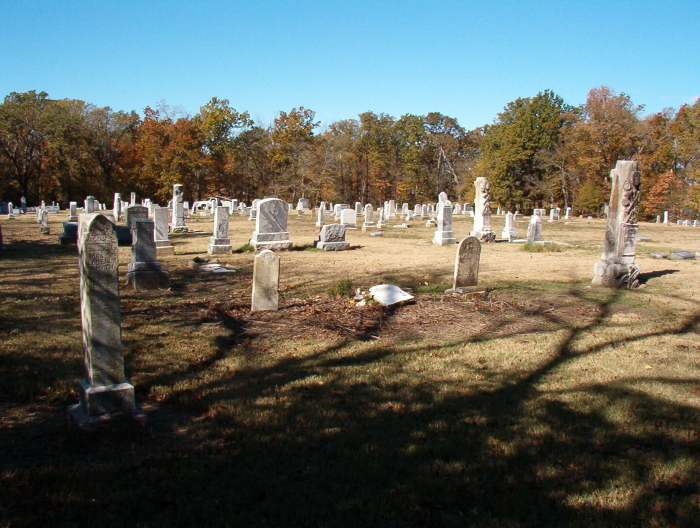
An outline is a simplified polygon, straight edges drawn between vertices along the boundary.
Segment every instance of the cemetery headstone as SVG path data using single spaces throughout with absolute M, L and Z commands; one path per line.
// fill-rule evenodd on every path
M 531 243 L 532 242 L 542 241 L 541 215 L 534 214 L 530 217 L 530 221 L 528 225 L 527 236 L 527 242 Z
M 447 292 L 462 292 L 464 288 L 477 285 L 480 261 L 481 244 L 478 238 L 470 236 L 464 239 L 459 243 L 456 254 L 453 277 L 453 288 Z
M 229 235 L 229 207 L 217 206 L 214 213 L 214 219 L 213 234 L 209 241 L 208 250 L 208 254 L 212 255 L 217 254 L 227 254 L 231 252 L 231 245 Z
M 346 240 L 346 226 L 342 224 L 326 224 L 321 229 L 319 240 L 317 244 L 318 248 L 325 251 L 337 251 L 349 249 L 349 244 Z
M 125 378 L 121 333 L 121 320 L 118 281 L 118 248 L 113 224 L 104 214 L 92 213 L 79 216 L 79 255 L 81 311 L 84 357 L 86 375 L 80 384 L 80 402 L 69 409 L 71 417 L 81 426 L 89 426 L 106 419 L 117 413 L 135 413 L 137 409 L 134 396 L 134 387 Z
M 477 177 L 474 184 L 475 188 L 474 221 L 471 235 L 476 237 L 485 242 L 490 242 L 495 240 L 495 234 L 491 228 L 490 195 L 490 184 L 485 177 Z
M 434 245 L 442 246 L 449 245 L 456 243 L 456 239 L 452 229 L 452 206 L 450 202 L 439 202 L 438 205 L 437 224 L 432 241 Z
M 170 212 L 168 208 L 155 205 L 153 208 L 154 234 L 154 240 L 156 248 L 156 253 L 158 256 L 174 254 L 174 249 L 169 239 L 169 222 Z
M 171 231 L 174 233 L 185 232 L 189 231 L 185 223 L 184 213 L 183 192 L 182 190 L 183 184 L 173 184 L 172 210 Z
M 618 160 L 614 169 L 610 171 L 611 191 L 604 248 L 601 259 L 595 264 L 592 284 L 613 287 L 636 288 L 639 284 L 639 268 L 635 263 L 637 234 L 638 230 L 637 216 L 640 198 L 640 176 L 638 162 L 626 160 Z
M 134 220 L 131 226 L 132 240 L 132 259 L 127 268 L 127 284 L 138 290 L 164 288 L 168 287 L 168 277 L 157 260 L 154 232 L 154 222 L 146 218 Z
M 517 232 L 514 226 L 514 216 L 512 212 L 507 212 L 505 216 L 504 225 L 503 232 L 502 230 L 501 238 L 506 240 L 509 242 L 517 238 Z
M 40 211 L 40 233 L 46 235 L 50 234 L 50 229 L 48 221 L 48 211 L 43 207 Z
M 356 228 L 357 221 L 357 217 L 355 209 L 345 209 L 341 211 L 340 219 L 340 223 L 350 229 Z
M 267 249 L 274 250 L 280 250 L 289 249 L 292 245 L 288 230 L 288 212 L 286 204 L 282 200 L 275 198 L 265 198 L 257 203 L 256 229 L 253 233 L 250 243 L 257 250 Z
M 254 261 L 251 308 L 251 312 L 264 311 L 278 311 L 279 299 L 278 293 L 279 283 L 280 257 L 270 250 L 266 249 L 256 255 Z

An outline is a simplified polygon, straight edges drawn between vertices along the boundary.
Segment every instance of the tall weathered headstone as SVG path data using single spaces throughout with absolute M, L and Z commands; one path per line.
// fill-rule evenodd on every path
M 70 413 L 79 425 L 89 425 L 120 412 L 132 413 L 136 411 L 134 388 L 125 378 L 121 333 L 121 322 L 118 280 L 118 247 L 113 223 L 102 213 L 81 214 L 79 224 L 79 252 L 81 308 L 84 360 L 86 376 L 80 385 L 80 403 L 70 408 Z
M 444 246 L 456 243 L 456 239 L 452 227 L 452 206 L 450 202 L 438 202 L 437 224 L 432 241 L 434 245 Z
M 114 222 L 117 223 L 120 221 L 122 213 L 122 202 L 120 193 L 114 193 L 113 214 Z
M 40 230 L 41 234 L 45 234 L 46 235 L 50 234 L 50 229 L 48 221 L 48 211 L 43 207 L 40 212 Z
M 267 249 L 262 251 L 255 256 L 254 263 L 251 308 L 251 312 L 264 311 L 278 311 L 279 299 L 278 293 L 279 283 L 280 257 L 273 252 Z
M 367 229 L 376 225 L 374 221 L 373 206 L 370 204 L 366 204 L 364 208 L 364 218 L 362 228 L 363 231 L 366 231 Z
M 250 241 L 251 245 L 258 250 L 262 249 L 279 250 L 289 249 L 292 245 L 288 230 L 288 209 L 286 203 L 279 199 L 275 198 L 266 198 L 259 201 L 256 205 L 257 209 L 256 226 Z
M 169 239 L 169 222 L 170 210 L 166 207 L 162 207 L 155 205 L 153 208 L 154 234 L 154 240 L 156 248 L 156 254 L 159 256 L 174 254 L 174 249 Z
M 594 267 L 593 284 L 611 287 L 620 287 L 633 288 L 639 286 L 639 268 L 635 263 L 637 234 L 638 230 L 637 216 L 640 197 L 640 175 L 637 161 L 618 160 L 615 167 L 610 173 L 611 183 L 611 192 L 606 234 L 604 244 L 604 249 L 601 259 Z
M 77 206 L 77 202 L 73 201 L 72 201 L 70 202 L 69 203 L 69 211 L 68 222 L 77 222 L 78 218 Z
M 96 208 L 96 201 L 94 197 L 95 196 L 90 195 L 88 196 L 87 196 L 84 202 L 84 211 L 82 212 L 90 214 L 95 212 Z
M 490 195 L 490 184 L 485 177 L 477 177 L 474 182 L 475 188 L 474 217 L 473 229 L 471 235 L 480 239 L 481 241 L 490 242 L 495 240 L 495 234 L 491 228 Z
M 322 205 L 318 207 L 317 216 L 316 227 L 321 227 L 324 225 L 324 221 L 325 207 Z M 320 203 L 323 204 L 323 202 Z
M 470 286 L 474 286 L 478 284 L 478 278 L 481 248 L 481 244 L 477 237 L 469 236 L 464 239 L 459 243 L 456 254 L 455 261 L 453 279 L 453 288 L 447 292 L 458 292 L 463 288 Z
M 148 219 L 138 219 L 133 221 L 131 228 L 132 246 L 132 259 L 128 266 L 127 273 L 127 284 L 131 285 L 138 290 L 164 288 L 168 287 L 168 277 L 157 260 L 154 232 L 154 222 Z
M 229 235 L 229 207 L 217 206 L 214 212 L 214 219 L 213 234 L 209 241 L 208 250 L 208 254 L 212 255 L 217 254 L 227 254 L 231 252 L 231 245 Z
M 174 184 L 173 187 L 172 210 L 172 214 L 171 229 L 173 233 L 182 232 L 187 232 L 188 229 L 185 223 L 182 184 Z
M 344 225 L 347 228 L 352 229 L 356 228 L 357 222 L 357 217 L 355 209 L 345 209 L 341 211 L 340 218 L 340 223 Z

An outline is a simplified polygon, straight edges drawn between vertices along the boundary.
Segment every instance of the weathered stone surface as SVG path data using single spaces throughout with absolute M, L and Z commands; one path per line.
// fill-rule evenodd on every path
M 514 217 L 513 213 L 509 212 L 505 215 L 504 229 L 503 228 L 501 237 L 509 242 L 517 238 L 517 232 L 514 226 Z
M 128 266 L 127 273 L 127 284 L 138 290 L 167 288 L 169 284 L 168 275 L 162 269 L 160 264 L 157 260 L 154 232 L 154 222 L 148 219 L 140 219 L 133 222 L 131 231 L 132 235 L 132 259 Z
M 229 208 L 224 206 L 216 206 L 214 213 L 214 217 L 213 234 L 209 241 L 208 254 L 227 254 L 231 252 L 231 247 L 229 235 Z
M 156 250 L 158 256 L 165 255 L 170 255 L 174 253 L 174 249 L 169 239 L 169 222 L 170 212 L 168 208 L 155 205 L 153 208 L 154 234 L 154 238 Z
M 78 219 L 77 202 L 72 201 L 70 202 L 69 203 L 69 211 L 68 222 L 77 222 Z
M 310 208 L 310 202 L 308 198 L 299 198 L 297 204 L 296 209 L 300 211 L 309 210 Z
M 171 228 L 172 232 L 187 232 L 188 229 L 185 223 L 184 213 L 183 192 L 182 190 L 183 184 L 173 184 L 173 196 L 171 204 L 172 210 Z
M 255 255 L 254 264 L 251 309 L 252 312 L 263 311 L 274 311 L 278 310 L 279 300 L 278 294 L 279 282 L 280 257 L 272 251 L 266 249 Z
M 434 245 L 442 246 L 449 245 L 456 243 L 456 239 L 452 227 L 452 205 L 448 202 L 438 202 L 437 226 L 432 241 Z
M 122 202 L 120 193 L 114 193 L 113 214 L 114 222 L 117 223 L 120 221 L 122 214 Z
M 279 199 L 275 198 L 265 198 L 257 203 L 256 229 L 253 233 L 250 243 L 257 249 L 261 249 L 280 250 L 289 249 L 292 245 L 287 227 L 288 223 L 288 209 L 286 203 Z
M 71 245 L 77 243 L 78 235 L 78 222 L 64 222 L 62 226 L 63 226 L 63 230 L 59 238 L 59 243 L 62 245 Z
M 345 209 L 341 211 L 340 218 L 340 223 L 347 227 L 352 228 L 356 228 L 357 217 L 355 209 Z
M 686 250 L 682 250 L 678 251 L 673 251 L 670 255 L 670 260 L 695 260 L 696 256 L 695 252 Z
M 141 220 L 148 219 L 148 210 L 146 207 L 138 205 L 132 205 L 127 207 L 124 211 L 124 220 L 127 227 L 131 230 L 136 220 Z
M 48 221 L 48 212 L 45 208 L 40 210 L 40 230 L 41 234 L 45 234 L 46 235 L 50 234 L 50 227 Z
M 528 225 L 527 236 L 527 242 L 534 242 L 543 240 L 542 235 L 541 220 L 541 216 L 537 214 L 533 214 L 530 218 L 530 221 Z
M 639 286 L 639 267 L 635 264 L 636 248 L 636 238 L 638 230 L 637 215 L 640 197 L 640 176 L 637 161 L 619 160 L 610 173 L 611 183 L 611 192 L 606 233 L 602 258 L 594 265 L 593 284 L 611 287 L 620 287 L 633 288 Z
M 324 202 L 321 202 L 321 207 L 320 205 L 317 212 L 317 216 L 316 227 L 322 227 L 324 224 L 324 219 L 325 211 Z
M 346 240 L 346 226 L 341 224 L 327 224 L 322 227 L 320 234 L 320 238 L 317 244 L 317 248 L 327 251 L 337 251 L 349 249 L 349 244 Z
M 481 244 L 478 238 L 470 236 L 462 240 L 459 245 L 456 254 L 453 281 L 453 289 L 456 290 L 459 288 L 477 285 L 479 269 L 481 248 Z
M 104 415 L 119 412 L 135 412 L 134 387 L 125 378 L 121 334 L 121 322 L 118 280 L 118 248 L 113 223 L 104 215 L 97 213 L 81 215 L 79 225 L 79 253 L 81 309 L 84 357 L 86 376 L 80 385 L 81 394 L 80 403 L 69 410 L 77 423 L 84 424 Z
M 372 204 L 366 204 L 364 208 L 364 219 L 363 223 L 362 230 L 365 231 L 369 228 L 375 226 L 373 208 Z
M 473 228 L 471 234 L 482 241 L 489 242 L 495 240 L 495 234 L 491 228 L 490 217 L 491 219 L 490 204 L 490 184 L 485 177 L 477 177 L 474 183 L 475 187 L 474 218 Z

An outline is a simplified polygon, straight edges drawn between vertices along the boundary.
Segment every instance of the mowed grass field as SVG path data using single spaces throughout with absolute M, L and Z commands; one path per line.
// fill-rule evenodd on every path
M 281 306 L 278 312 L 249 314 L 253 253 L 244 251 L 215 259 L 239 270 L 229 274 L 202 273 L 191 267 L 192 258 L 205 256 L 212 218 L 190 219 L 191 233 L 172 236 L 176 255 L 161 259 L 171 278 L 171 289 L 143 292 L 121 287 L 126 372 L 149 419 L 145 428 L 127 421 L 90 435 L 67 426 L 65 408 L 78 400 L 77 385 L 83 374 L 77 249 L 57 245 L 63 214 L 50 215 L 51 236 L 40 235 L 32 214 L 1 222 L 5 245 L 0 257 L 0 526 L 461 526 L 506 527 L 533 526 L 700 526 L 700 261 L 656 260 L 649 253 L 677 249 L 700 251 L 700 229 L 641 223 L 638 259 L 644 284 L 635 292 L 590 288 L 591 268 L 600 255 L 605 223 L 578 219 L 543 226 L 544 237 L 561 251 L 528 252 L 518 244 L 496 243 L 482 246 L 479 292 L 455 297 L 441 293 L 450 286 L 456 247 L 433 247 L 432 230 L 415 221 L 407 231 L 388 227 L 383 238 L 349 231 L 350 251 L 321 253 L 311 246 L 318 233 L 313 215 L 289 216 L 294 250 L 281 253 Z M 363 289 L 388 281 L 415 293 L 416 303 L 392 309 L 357 308 L 350 299 L 329 294 L 341 280 Z M 245 245 L 255 224 L 236 215 L 229 226 L 234 249 Z M 458 239 L 468 234 L 472 219 L 459 216 L 453 225 Z M 124 283 L 131 248 L 120 248 L 120 285 Z M 503 218 L 493 217 L 494 228 L 500 236 Z M 526 218 L 515 226 L 523 237 L 527 228 Z

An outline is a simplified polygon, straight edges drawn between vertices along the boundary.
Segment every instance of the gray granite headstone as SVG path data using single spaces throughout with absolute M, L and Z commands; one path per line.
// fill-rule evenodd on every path
M 81 214 L 79 225 L 79 245 L 80 289 L 84 360 L 86 375 L 80 386 L 80 403 L 70 409 L 72 417 L 80 424 L 85 424 L 116 412 L 135 412 L 134 388 L 125 378 L 121 333 L 121 322 L 118 280 L 118 248 L 113 223 L 102 213 Z
M 222 206 L 216 206 L 214 213 L 214 219 L 213 234 L 209 241 L 208 254 L 212 255 L 217 254 L 227 254 L 231 252 L 231 245 L 229 235 L 229 208 Z
M 254 263 L 251 308 L 251 312 L 264 311 L 274 311 L 278 310 L 279 300 L 278 294 L 279 284 L 280 257 L 270 250 L 265 249 L 255 256 Z
M 266 198 L 259 201 L 257 204 L 256 228 L 253 234 L 250 242 L 253 247 L 257 249 L 267 249 L 276 250 L 289 249 L 292 245 L 287 227 L 288 221 L 288 209 L 286 203 L 279 199 L 275 198 Z
M 345 238 L 346 236 L 346 226 L 341 224 L 326 224 L 321 229 L 319 242 L 317 244 L 317 248 L 327 251 L 339 251 L 348 249 L 349 245 Z

